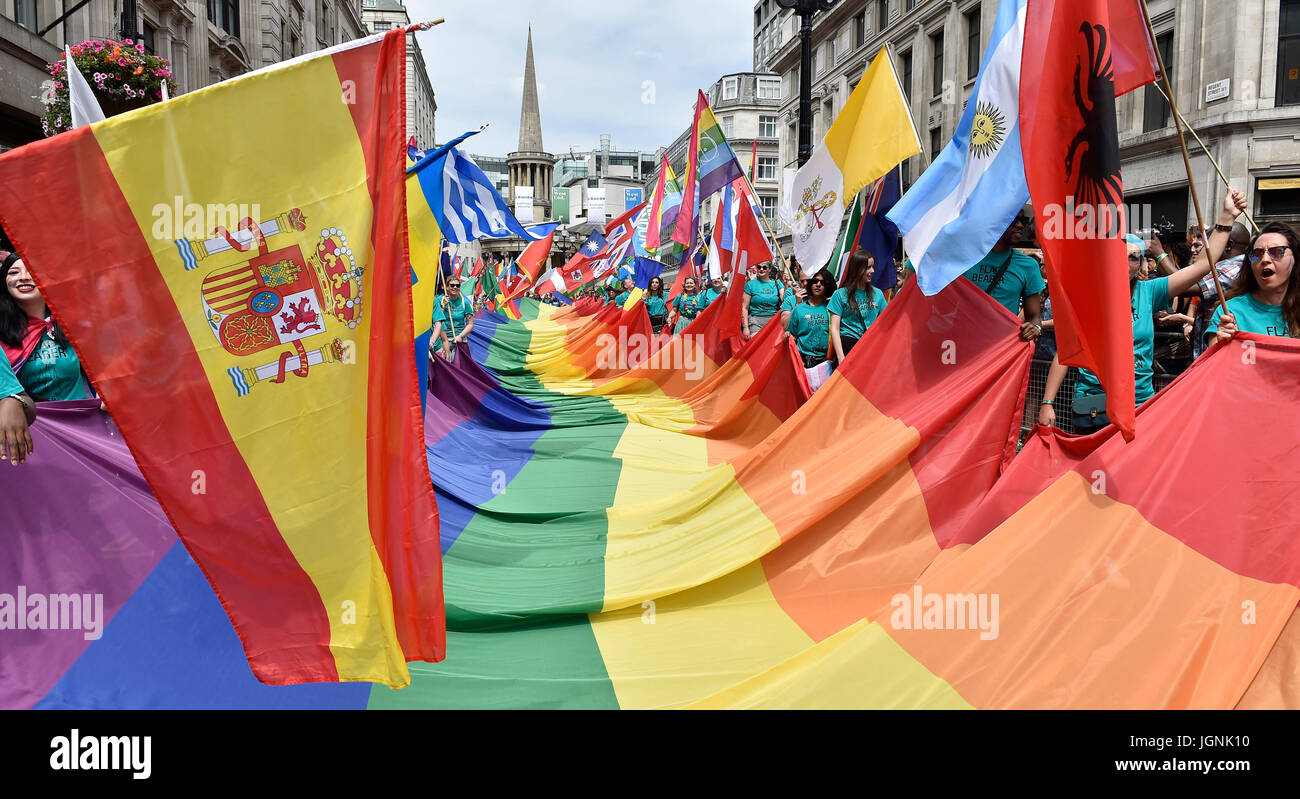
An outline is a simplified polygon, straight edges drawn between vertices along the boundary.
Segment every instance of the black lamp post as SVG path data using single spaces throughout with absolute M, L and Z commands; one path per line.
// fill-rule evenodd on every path
M 800 87 L 798 149 L 798 163 L 801 167 L 810 158 L 812 149 L 811 93 L 812 72 L 812 17 L 816 12 L 829 10 L 834 5 L 834 0 L 776 0 L 781 8 L 792 9 L 801 17 L 800 36 Z

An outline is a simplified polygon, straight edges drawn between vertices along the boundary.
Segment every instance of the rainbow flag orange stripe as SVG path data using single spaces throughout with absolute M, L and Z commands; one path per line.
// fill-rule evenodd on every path
M 398 687 L 409 683 L 408 660 L 441 660 L 445 649 L 436 512 L 421 445 L 403 175 L 405 32 L 396 31 L 220 84 L 0 156 L 0 220 L 32 270 L 165 512 L 229 613 L 255 675 L 266 684 L 365 680 Z

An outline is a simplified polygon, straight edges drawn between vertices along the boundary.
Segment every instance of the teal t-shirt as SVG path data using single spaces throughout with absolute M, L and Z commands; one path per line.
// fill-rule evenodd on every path
M 78 357 L 71 347 L 62 347 L 53 339 L 52 332 L 47 330 L 30 356 L 17 372 L 16 377 L 35 401 L 49 401 L 85 399 L 90 396 L 83 378 Z
M 467 319 L 473 315 L 473 303 L 462 294 L 456 302 L 447 298 L 447 307 L 443 307 L 444 294 L 438 296 L 435 307 L 434 322 L 441 322 L 448 337 L 459 334 L 464 329 Z M 451 324 L 449 326 L 449 315 Z
M 620 308 L 622 308 L 629 297 L 631 292 L 625 291 L 617 295 L 615 299 L 615 304 Z
M 832 294 L 828 304 L 829 313 L 841 316 L 840 326 L 841 336 L 860 339 L 885 307 L 886 301 L 882 291 L 871 285 L 867 289 L 854 289 L 857 306 L 857 313 L 849 307 L 849 287 L 841 287 Z
M 710 286 L 706 291 L 702 293 L 703 299 L 699 305 L 700 310 L 702 310 L 710 305 L 718 298 L 722 296 L 724 292 Z
M 1003 277 L 990 296 L 1013 314 L 1019 314 L 1021 298 L 1041 292 L 1045 287 L 1037 262 L 1031 257 L 1010 249 L 1011 261 Z M 1007 253 L 990 253 L 965 273 L 965 277 L 987 293 L 991 283 L 1007 257 Z
M 702 295 L 698 293 L 694 294 L 681 293 L 673 301 L 672 305 L 682 317 L 693 319 L 701 308 Z
M 24 388 L 13 372 L 7 358 L 0 358 L 0 399 L 6 398 L 24 392 Z
M 751 297 L 748 314 L 752 317 L 770 317 L 776 313 L 781 301 L 779 284 L 773 280 L 764 281 L 757 278 L 752 278 L 746 282 L 744 292 Z
M 646 306 L 647 312 L 650 316 L 663 316 L 667 314 L 668 310 L 667 302 L 664 296 L 646 294 L 644 300 Z
M 826 304 L 814 305 L 801 301 L 792 308 L 787 330 L 796 340 L 800 353 L 806 356 L 826 356 L 829 338 L 829 310 Z
M 1240 331 L 1272 336 L 1300 338 L 1300 331 L 1289 330 L 1280 305 L 1274 306 L 1259 302 L 1249 294 L 1243 294 L 1225 301 L 1229 312 L 1234 316 L 1237 327 Z M 1221 305 L 1215 311 L 1206 332 L 1207 335 L 1217 332 L 1223 309 Z
M 797 298 L 793 289 L 787 288 L 783 299 L 780 306 L 780 310 L 784 312 L 793 310 L 797 302 Z
M 1136 283 L 1132 297 L 1132 320 L 1135 373 L 1135 402 L 1140 405 L 1153 396 L 1154 314 L 1161 310 L 1169 311 L 1172 307 L 1168 289 L 1169 278 L 1166 276 Z M 1103 389 L 1097 376 L 1088 370 L 1080 368 L 1076 380 L 1075 397 L 1102 393 Z

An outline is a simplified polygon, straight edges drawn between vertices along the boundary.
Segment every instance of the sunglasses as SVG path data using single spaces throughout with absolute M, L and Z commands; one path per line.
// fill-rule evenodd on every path
M 448 286 L 450 288 L 457 288 L 457 289 L 461 287 L 461 284 L 457 283 L 449 283 Z
M 809 281 L 809 285 L 827 285 L 827 281 L 820 279 L 813 279 Z
M 1249 262 L 1255 263 L 1260 262 L 1266 252 L 1270 260 L 1277 262 L 1282 259 L 1288 249 L 1290 249 L 1288 245 L 1281 245 L 1265 248 L 1255 248 L 1248 253 Z
M 766 265 L 762 265 L 757 267 L 758 270 L 762 271 L 766 271 L 770 269 L 770 267 Z

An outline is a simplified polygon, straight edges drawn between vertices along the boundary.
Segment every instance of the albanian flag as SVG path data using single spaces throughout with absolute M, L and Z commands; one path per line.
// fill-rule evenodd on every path
M 1134 428 L 1134 364 L 1131 311 L 1115 98 L 1155 79 L 1157 60 L 1139 0 L 1029 0 L 1027 12 L 1020 89 L 1021 134 L 1026 176 L 1035 211 L 1037 233 L 1047 264 L 1060 362 L 1093 370 L 1107 391 L 1107 416 L 1131 439 Z

